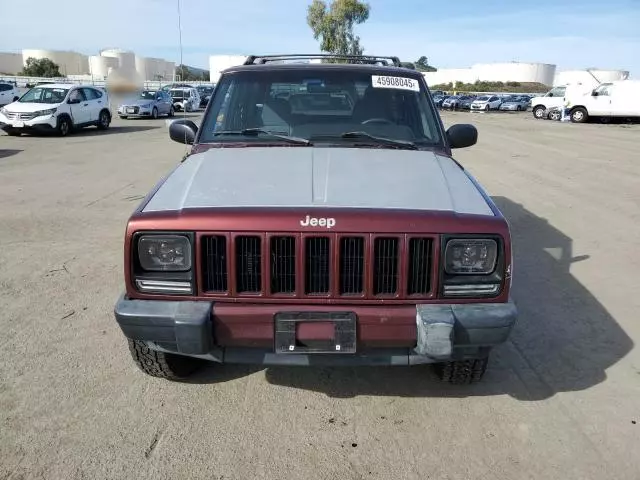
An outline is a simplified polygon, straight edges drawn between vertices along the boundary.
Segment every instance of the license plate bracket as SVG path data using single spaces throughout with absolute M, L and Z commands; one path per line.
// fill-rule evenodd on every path
M 357 337 L 356 328 L 356 315 L 352 312 L 280 312 L 275 315 L 275 354 L 301 354 L 305 353 L 322 354 L 352 354 L 356 352 Z M 307 345 L 299 343 L 297 336 L 298 325 L 302 323 L 312 324 L 314 322 L 321 324 L 332 323 L 334 327 L 333 337 L 328 339 L 321 345 Z
M 126 111 L 126 113 L 131 113 L 131 114 L 135 113 L 135 108 L 127 108 Z

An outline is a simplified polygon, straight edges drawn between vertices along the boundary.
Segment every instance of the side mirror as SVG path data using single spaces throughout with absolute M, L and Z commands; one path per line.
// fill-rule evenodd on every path
M 169 128 L 169 134 L 171 139 L 179 143 L 189 144 L 190 145 L 194 143 L 195 138 L 198 128 L 194 122 L 186 119 L 176 120 L 177 121 L 172 122 Z
M 593 91 L 592 94 L 592 96 L 597 97 L 599 94 L 599 92 L 595 91 Z
M 548 93 L 547 97 L 552 97 L 555 95 L 552 93 Z
M 68 100 L 68 104 L 78 104 L 82 101 L 81 100 L 76 98 L 77 99 L 70 99 Z
M 476 144 L 478 136 L 477 130 L 473 125 L 467 124 L 456 124 L 449 128 L 446 133 L 449 145 L 452 149 L 469 147 Z

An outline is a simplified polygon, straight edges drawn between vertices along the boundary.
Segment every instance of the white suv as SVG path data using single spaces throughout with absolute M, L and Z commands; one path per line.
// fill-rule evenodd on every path
M 20 97 L 20 93 L 17 87 L 13 84 L 4 81 L 0 81 L 0 107 L 6 105 L 15 101 Z
M 0 109 L 0 126 L 8 135 L 17 136 L 23 133 L 38 131 L 45 132 L 57 132 L 60 136 L 65 136 L 75 128 L 80 128 L 93 125 L 102 130 L 109 128 L 112 116 L 110 111 L 108 94 L 103 90 L 90 85 L 48 84 L 32 88 L 18 100 Z

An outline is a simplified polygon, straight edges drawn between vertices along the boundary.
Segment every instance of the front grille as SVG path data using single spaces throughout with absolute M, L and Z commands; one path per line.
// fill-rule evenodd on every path
M 236 275 L 236 288 L 238 293 L 260 293 L 262 284 L 261 273 L 262 272 L 261 263 L 262 258 L 261 251 L 261 237 L 253 236 L 240 236 L 236 238 L 235 251 Z
M 204 235 L 200 243 L 200 254 L 202 270 L 202 290 L 207 293 L 236 296 L 251 295 L 282 295 L 329 298 L 412 298 L 429 295 L 432 290 L 431 269 L 433 257 L 433 239 L 429 237 L 405 238 L 401 235 L 369 236 L 346 236 L 331 234 L 320 236 L 308 236 L 297 233 L 273 235 L 264 234 L 244 235 Z
M 281 293 L 290 294 L 295 293 L 296 283 L 296 278 L 295 274 L 296 268 L 296 239 L 292 236 L 279 236 L 277 237 L 272 237 L 270 242 L 271 270 L 270 282 L 271 288 L 271 293 L 276 294 Z
M 331 262 L 330 253 L 330 239 L 326 237 L 312 237 L 305 239 L 306 243 L 305 248 L 305 294 L 310 295 L 325 295 L 329 293 L 330 289 L 330 266 Z
M 398 238 L 376 238 L 374 244 L 374 295 L 387 294 L 396 294 L 398 286 L 398 273 L 399 267 Z
M 10 120 L 30 120 L 34 118 L 35 118 L 35 114 L 31 113 L 22 113 L 12 112 L 8 112 L 4 115 Z
M 203 274 L 204 290 L 212 292 L 222 293 L 227 291 L 228 287 L 227 256 L 227 246 L 226 237 L 222 236 L 211 236 L 204 237 L 202 242 Z

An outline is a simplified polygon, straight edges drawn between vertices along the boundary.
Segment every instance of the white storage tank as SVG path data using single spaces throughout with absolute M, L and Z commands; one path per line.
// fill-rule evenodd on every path
M 16 75 L 22 70 L 23 66 L 23 58 L 21 53 L 0 52 L 0 74 Z
M 58 65 L 62 75 L 80 75 L 89 74 L 89 68 L 88 57 L 79 53 L 71 51 L 38 50 L 36 49 L 25 49 L 22 51 L 23 63 L 26 67 L 27 58 L 33 58 L 40 59 L 47 58 Z
M 552 64 L 509 62 L 507 63 L 477 64 L 472 67 L 473 75 L 477 80 L 484 81 L 516 82 L 527 83 L 540 83 L 546 85 L 552 85 L 555 75 L 556 66 Z
M 248 57 L 245 55 L 215 55 L 210 57 L 209 61 L 210 79 L 211 83 L 217 83 L 222 71 L 233 66 L 242 65 Z
M 136 70 L 136 58 L 134 53 L 130 51 L 119 49 L 105 49 L 100 52 L 101 56 L 116 58 L 119 64 L 118 67 L 127 70 Z
M 164 64 L 164 73 L 163 77 L 165 81 L 173 81 L 175 76 L 175 62 L 171 62 L 165 61 Z
M 595 86 L 600 83 L 606 83 L 615 81 L 626 80 L 629 78 L 629 71 L 621 70 L 611 70 L 589 69 L 583 70 L 561 71 L 556 75 L 553 86 L 557 86 L 581 83 Z
M 89 56 L 89 64 L 91 73 L 94 78 L 106 78 L 112 69 L 118 68 L 119 64 L 118 60 L 116 58 L 100 56 Z

